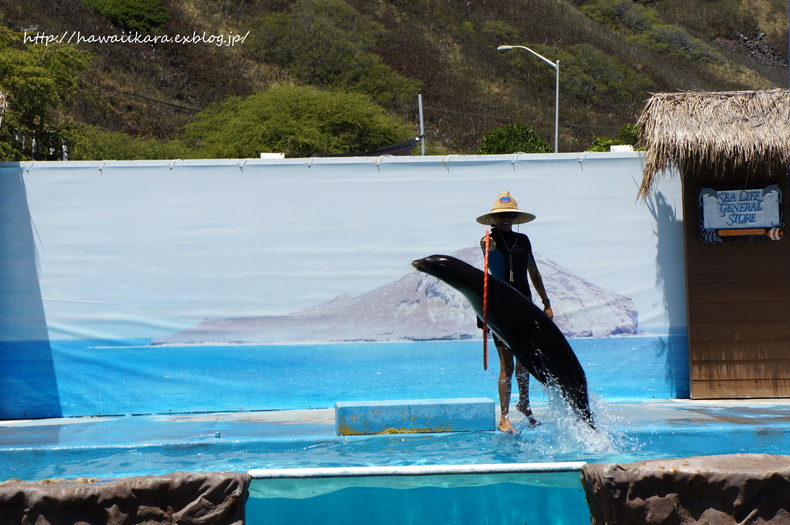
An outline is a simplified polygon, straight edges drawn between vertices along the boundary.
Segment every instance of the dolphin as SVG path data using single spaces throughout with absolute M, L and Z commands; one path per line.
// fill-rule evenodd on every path
M 569 343 L 555 323 L 533 302 L 507 283 L 489 274 L 488 287 L 487 323 L 489 327 L 510 349 L 515 356 L 534 377 L 544 385 L 557 387 L 563 399 L 580 419 L 595 430 L 593 416 L 589 406 L 586 376 Z M 437 254 L 413 261 L 412 265 L 418 270 L 435 277 L 456 289 L 468 299 L 479 318 L 483 318 L 483 291 L 484 275 L 482 271 L 452 256 Z

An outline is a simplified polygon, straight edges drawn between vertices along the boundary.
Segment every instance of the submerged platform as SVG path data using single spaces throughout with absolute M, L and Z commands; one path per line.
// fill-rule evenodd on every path
M 359 435 L 446 432 L 491 431 L 496 430 L 496 408 L 493 400 L 486 398 L 459 398 L 457 399 L 436 399 L 338 402 L 335 407 L 336 431 L 338 435 Z

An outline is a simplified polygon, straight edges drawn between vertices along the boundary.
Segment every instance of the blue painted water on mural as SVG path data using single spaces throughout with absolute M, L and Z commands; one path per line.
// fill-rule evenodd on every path
M 240 345 L 151 346 L 146 339 L 120 341 L 80 340 L 50 341 L 43 351 L 40 343 L 3 343 L 0 361 L 4 379 L 0 384 L 0 418 L 43 417 L 326 408 L 340 401 L 416 399 L 474 397 L 495 397 L 499 364 L 492 344 L 487 371 L 483 369 L 482 342 L 476 341 L 384 342 L 361 342 L 338 344 L 244 346 Z M 591 396 L 611 400 L 688 398 L 688 365 L 686 336 L 643 336 L 596 339 L 574 339 L 570 341 L 585 371 Z M 14 357 L 30 352 L 34 346 L 42 369 L 33 369 L 27 359 L 23 370 Z M 33 391 L 49 400 L 47 406 L 31 403 Z M 531 386 L 537 401 L 545 394 L 534 379 Z

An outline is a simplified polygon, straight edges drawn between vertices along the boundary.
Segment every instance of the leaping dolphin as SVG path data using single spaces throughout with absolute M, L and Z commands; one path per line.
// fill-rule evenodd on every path
M 544 385 L 558 387 L 563 399 L 580 419 L 594 429 L 593 417 L 589 405 L 586 376 L 569 343 L 557 326 L 542 310 L 514 288 L 502 280 L 489 275 L 488 288 L 487 322 L 490 328 L 510 349 L 515 356 L 534 377 Z M 469 300 L 478 317 L 483 318 L 483 288 L 484 276 L 482 271 L 456 258 L 445 255 L 434 255 L 411 262 L 416 269 L 439 279 L 456 289 Z

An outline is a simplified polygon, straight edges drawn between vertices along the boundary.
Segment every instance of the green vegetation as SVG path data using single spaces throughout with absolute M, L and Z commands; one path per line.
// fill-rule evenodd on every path
M 170 21 L 171 16 L 166 6 L 159 0 L 81 0 L 87 5 L 96 11 L 115 25 L 129 32 L 138 32 L 142 34 L 150 34 L 162 29 Z
M 652 6 L 658 16 L 666 22 L 682 27 L 697 35 L 702 35 L 709 40 L 720 39 L 733 39 L 737 33 L 752 36 L 762 33 L 769 39 L 777 42 L 776 48 L 787 47 L 787 2 L 771 0 L 752 0 L 748 1 L 738 0 L 697 0 L 690 6 L 686 0 L 662 0 L 658 2 L 653 2 Z
M 290 74 L 298 81 L 320 87 L 339 88 L 367 94 L 380 104 L 393 110 L 414 102 L 418 92 L 419 81 L 404 77 L 382 62 L 380 57 L 370 51 L 385 32 L 382 25 L 359 13 L 342 0 L 301 0 L 293 4 L 289 13 L 274 13 L 263 15 L 253 24 L 255 35 L 252 44 L 258 56 L 263 60 L 287 68 Z
M 713 60 L 716 54 L 713 48 L 701 40 L 692 36 L 682 28 L 662 21 L 653 9 L 629 0 L 595 0 L 583 6 L 582 11 L 595 20 L 618 31 L 623 31 L 628 35 L 627 39 L 640 46 L 663 53 L 671 53 L 689 58 L 693 60 Z
M 95 126 L 79 126 L 72 134 L 70 159 L 146 159 L 169 158 L 255 158 L 262 152 L 281 152 L 290 157 L 306 157 L 315 154 L 337 154 L 367 151 L 408 139 L 416 135 L 411 125 L 389 114 L 365 95 L 340 91 L 321 90 L 308 86 L 281 85 L 246 97 L 232 97 L 197 114 L 192 122 L 185 127 L 182 140 L 160 141 L 139 137 L 131 137 L 125 133 L 105 131 Z
M 53 43 L 47 46 L 39 45 L 25 45 L 21 34 L 0 25 L 0 90 L 6 94 L 11 107 L 3 119 L 0 131 L 0 160 L 48 159 L 62 157 L 64 146 L 69 142 L 73 125 L 63 116 L 68 105 L 83 88 L 77 76 L 88 67 L 89 61 L 88 55 L 72 46 Z
M 709 45 L 698 39 L 691 36 L 679 27 L 667 24 L 658 24 L 653 26 L 648 30 L 631 38 L 632 41 L 647 48 L 651 48 L 659 52 L 675 54 L 696 61 L 712 61 L 717 59 L 715 50 Z
M 637 146 L 639 139 L 639 130 L 635 125 L 629 124 L 624 124 L 618 138 L 594 137 L 593 144 L 589 149 L 590 151 L 601 152 L 605 152 L 610 151 L 610 147 L 614 145 L 629 145 L 634 146 L 634 149 L 638 149 Z
M 661 22 L 653 10 L 639 3 L 628 0 L 594 0 L 585 3 L 580 9 L 591 18 L 614 29 L 621 31 L 625 30 L 633 34 L 644 32 Z
M 634 71 L 614 57 L 606 54 L 588 44 L 578 44 L 568 48 L 568 54 L 563 54 L 561 58 L 561 72 L 565 73 L 565 79 L 564 91 L 574 94 L 575 98 L 588 106 L 597 106 L 605 104 L 617 104 L 623 102 L 633 104 L 642 99 L 651 85 L 651 80 L 646 76 Z
M 11 106 L 0 127 L 0 159 L 60 158 L 66 145 L 71 159 L 219 156 L 255 156 L 261 151 L 284 151 L 290 156 L 368 150 L 417 135 L 417 93 L 423 95 L 426 138 L 431 154 L 470 153 L 489 148 L 487 134 L 514 123 L 530 128 L 536 137 L 554 137 L 554 70 L 524 50 L 496 51 L 498 44 L 523 45 L 560 64 L 559 151 L 578 151 L 623 140 L 623 122 L 636 122 L 645 101 L 654 92 L 765 89 L 787 85 L 787 5 L 785 0 L 530 0 L 526 3 L 496 2 L 319 0 L 85 0 L 70 2 L 0 0 L 0 89 L 8 94 Z M 234 46 L 122 43 L 102 45 L 81 42 L 78 48 L 23 40 L 17 27 L 59 36 L 78 30 L 84 37 L 123 31 L 172 35 L 250 33 L 244 43 Z
M 518 122 L 506 126 L 495 129 L 485 135 L 482 140 L 481 145 L 477 153 L 482 154 L 538 153 L 543 153 L 552 152 L 553 150 L 546 142 L 535 133 L 533 126 Z
M 192 142 L 200 157 L 230 157 L 234 158 L 255 157 L 261 152 L 284 152 L 287 156 L 308 157 L 315 153 L 332 154 L 366 151 L 405 140 L 416 135 L 410 125 L 388 114 L 365 95 L 340 91 L 326 91 L 307 86 L 282 85 L 246 98 L 231 98 L 201 113 L 186 129 L 186 138 Z
M 70 134 L 70 143 L 69 158 L 73 160 L 93 160 L 100 159 L 113 160 L 190 158 L 196 155 L 179 140 L 164 142 L 150 138 L 131 136 L 127 133 L 108 131 L 92 125 L 79 125 Z

